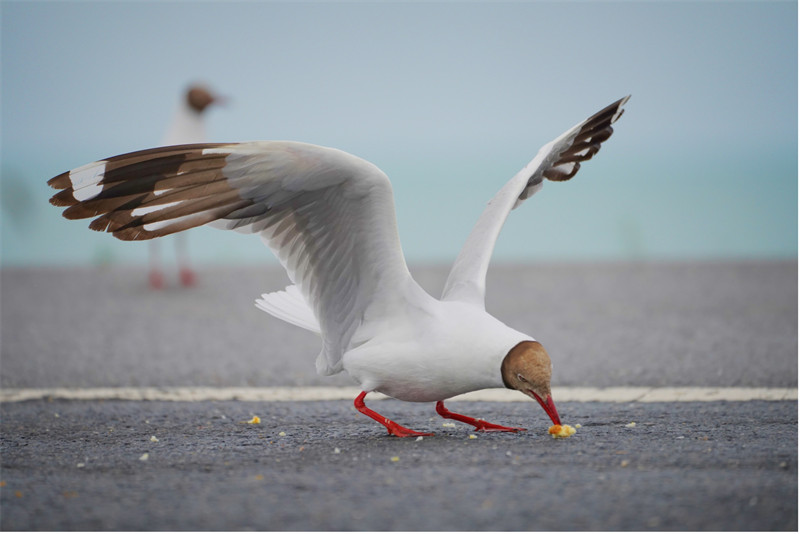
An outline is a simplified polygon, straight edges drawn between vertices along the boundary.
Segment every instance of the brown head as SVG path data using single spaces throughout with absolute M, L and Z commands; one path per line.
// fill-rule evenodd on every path
M 524 341 L 519 343 L 511 349 L 502 362 L 501 371 L 503 382 L 507 388 L 519 390 L 537 401 L 555 424 L 560 425 L 560 419 L 552 398 L 550 385 L 552 370 L 552 365 L 549 355 L 541 344 L 535 341 Z
M 198 85 L 194 85 L 187 90 L 186 97 L 189 107 L 199 113 L 202 113 L 210 104 L 220 102 L 219 98 L 213 94 L 205 87 Z

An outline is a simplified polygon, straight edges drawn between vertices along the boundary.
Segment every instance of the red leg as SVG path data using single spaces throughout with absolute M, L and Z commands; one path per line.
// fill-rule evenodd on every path
M 179 269 L 179 276 L 181 283 L 184 287 L 191 287 L 196 285 L 197 279 L 195 272 L 190 266 L 186 243 L 187 237 L 185 234 L 177 234 L 174 241 Z
M 148 279 L 151 289 L 160 290 L 164 288 L 164 279 L 163 275 L 161 271 L 157 269 L 153 269 L 149 271 Z
M 197 278 L 195 272 L 191 269 L 186 267 L 182 267 L 179 271 L 179 276 L 181 282 L 184 287 L 191 287 L 196 285 Z
M 164 288 L 164 277 L 160 265 L 161 264 L 160 257 L 160 250 L 158 240 L 152 240 L 149 245 L 149 268 L 148 279 L 151 289 L 160 290 Z
M 434 435 L 431 433 L 423 433 L 408 429 L 394 422 L 372 410 L 366 407 L 364 401 L 367 392 L 361 392 L 361 394 L 355 399 L 354 404 L 357 410 L 385 426 L 390 434 L 399 437 L 429 436 Z
M 490 423 L 483 420 L 474 418 L 451 412 L 445 407 L 443 401 L 438 401 L 436 404 L 436 410 L 438 414 L 444 418 L 457 420 L 458 421 L 472 425 L 476 428 L 477 431 L 486 432 L 498 431 L 499 432 L 516 432 L 525 431 L 525 428 L 507 427 Z

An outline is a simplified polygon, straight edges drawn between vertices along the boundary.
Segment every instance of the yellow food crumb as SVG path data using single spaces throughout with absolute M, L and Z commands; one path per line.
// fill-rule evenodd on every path
M 147 453 L 143 453 L 139 458 L 140 461 L 147 461 L 149 458 L 149 454 Z
M 449 428 L 457 426 L 453 423 L 450 423 L 446 422 L 441 424 L 443 425 L 441 426 Z
M 626 428 L 632 428 L 636 427 L 636 423 L 634 422 L 630 422 L 630 423 L 625 425 Z
M 248 421 L 247 420 L 247 424 L 260 424 L 261 421 L 259 417 L 254 415 L 252 419 Z
M 155 443 L 159 441 L 157 437 L 155 436 L 151 436 L 150 441 Z
M 580 424 L 576 424 L 575 427 L 575 429 L 579 429 L 583 426 Z
M 393 456 L 395 457 L 391 457 L 390 461 L 393 462 L 398 462 L 400 460 L 399 456 Z
M 470 434 L 469 437 L 469 439 L 477 439 L 477 436 L 473 434 Z
M 279 432 L 279 436 L 284 437 L 282 436 L 286 436 L 286 433 L 284 431 L 280 431 L 282 432 Z
M 566 438 L 572 436 L 576 432 L 575 428 L 569 425 L 553 425 L 548 429 L 548 433 L 554 438 Z

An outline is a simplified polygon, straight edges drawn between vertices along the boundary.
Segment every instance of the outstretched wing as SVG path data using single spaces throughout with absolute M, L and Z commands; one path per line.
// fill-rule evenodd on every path
M 441 299 L 469 302 L 484 307 L 486 273 L 496 240 L 510 211 L 541 189 L 545 178 L 554 181 L 567 181 L 578 172 L 581 162 L 591 159 L 599 150 L 602 143 L 613 134 L 612 125 L 623 113 L 622 106 L 628 101 L 629 96 L 615 102 L 569 130 L 540 149 L 535 158 L 510 180 L 489 202 L 460 252 L 450 272 Z
M 399 243 L 391 185 L 385 174 L 369 162 L 338 150 L 301 143 L 277 141 L 234 144 L 179 145 L 135 152 L 95 162 L 55 177 L 47 183 L 61 191 L 50 199 L 54 205 L 67 207 L 63 214 L 68 219 L 94 218 L 89 228 L 109 232 L 121 240 L 151 239 L 205 224 L 250 233 L 258 233 L 279 259 L 315 315 L 323 338 L 323 350 L 317 362 L 318 371 L 329 374 L 341 371 L 341 358 L 370 305 L 379 304 L 379 310 L 389 310 L 406 282 L 412 282 Z

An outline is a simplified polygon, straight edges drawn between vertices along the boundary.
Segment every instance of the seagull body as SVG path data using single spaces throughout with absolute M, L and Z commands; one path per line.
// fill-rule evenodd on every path
M 550 390 L 552 364 L 546 350 L 533 337 L 510 328 L 484 310 L 485 278 L 495 241 L 510 211 L 539 190 L 545 180 L 569 180 L 612 134 L 611 124 L 622 114 L 627 97 L 607 107 L 550 142 L 496 194 L 485 209 L 456 260 L 439 299 L 428 294 L 413 279 L 404 260 L 397 229 L 392 189 L 388 177 L 373 164 L 340 150 L 297 142 L 283 141 L 168 146 L 108 158 L 59 175 L 47 183 L 60 190 L 50 201 L 66 208 L 64 216 L 71 219 L 96 217 L 89 226 L 124 240 L 152 239 L 204 224 L 245 233 L 257 233 L 281 262 L 293 284 L 284 290 L 262 295 L 255 305 L 279 319 L 320 334 L 323 346 L 315 365 L 323 376 L 346 371 L 364 390 L 354 402 L 358 410 L 386 426 L 389 433 L 398 436 L 426 435 L 403 427 L 364 406 L 364 396 L 373 390 L 404 401 L 435 402 L 438 414 L 467 423 L 482 431 L 520 431 L 447 411 L 442 401 L 456 395 L 479 389 L 504 387 L 517 389 L 538 401 L 555 424 L 561 424 Z
M 531 337 L 508 327 L 480 308 L 466 303 L 439 301 L 416 289 L 398 315 L 393 313 L 374 323 L 364 334 L 367 341 L 345 353 L 342 362 L 344 370 L 359 382 L 365 391 L 377 391 L 399 400 L 419 402 L 439 401 L 464 393 L 481 389 L 504 387 L 500 365 L 510 349 L 522 341 L 534 341 Z
M 198 84 L 194 84 L 186 89 L 179 102 L 172 119 L 166 131 L 163 141 L 163 145 L 169 145 L 190 144 L 207 142 L 207 133 L 205 117 L 205 113 L 210 106 L 224 102 L 224 99 L 213 93 L 205 86 Z

